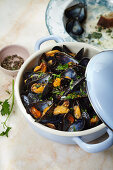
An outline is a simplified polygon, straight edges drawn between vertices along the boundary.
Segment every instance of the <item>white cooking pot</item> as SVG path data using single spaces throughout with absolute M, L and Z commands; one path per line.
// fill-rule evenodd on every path
M 25 108 L 21 100 L 20 94 L 23 78 L 23 76 L 24 72 L 37 65 L 39 57 L 40 57 L 42 53 L 46 52 L 52 49 L 55 45 L 48 46 L 47 48 L 43 49 L 40 50 L 40 45 L 44 42 L 50 40 L 54 40 L 56 41 L 58 46 L 66 45 L 73 53 L 77 53 L 81 48 L 84 48 L 85 50 L 85 55 L 90 58 L 91 58 L 95 55 L 100 52 L 100 50 L 93 46 L 85 43 L 77 42 L 63 42 L 63 41 L 60 37 L 53 35 L 40 39 L 36 44 L 35 47 L 36 52 L 28 58 L 22 66 L 19 72 L 18 73 L 15 84 L 15 96 L 19 107 L 22 113 L 25 117 L 29 123 L 32 127 L 32 128 L 36 130 L 36 132 L 47 138 L 52 140 L 58 142 L 66 144 L 77 144 L 84 150 L 91 153 L 99 152 L 104 150 L 107 149 L 113 145 L 113 132 L 109 129 L 108 129 L 104 123 L 88 130 L 81 131 L 75 132 L 67 132 L 55 130 L 47 127 L 39 123 L 35 122 L 35 120 L 27 113 Z M 98 138 L 107 132 L 108 134 L 108 138 L 103 141 L 103 142 L 95 144 L 89 144 L 85 142 L 93 141 L 93 140 Z

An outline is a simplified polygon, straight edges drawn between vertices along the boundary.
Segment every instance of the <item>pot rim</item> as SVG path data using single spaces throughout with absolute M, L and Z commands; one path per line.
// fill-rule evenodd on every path
M 35 122 L 31 115 L 30 115 L 27 113 L 25 108 L 21 100 L 19 89 L 20 80 L 24 70 L 30 62 L 38 56 L 39 56 L 46 51 L 47 51 L 53 47 L 54 46 L 56 45 L 50 45 L 45 48 L 38 51 L 32 54 L 24 63 L 21 67 L 17 75 L 15 85 L 15 95 L 17 103 L 20 109 L 28 121 L 36 127 L 40 129 L 55 135 L 64 136 L 70 137 L 71 136 L 82 136 L 97 132 L 98 131 L 99 131 L 106 127 L 107 126 L 103 123 L 93 128 L 86 130 L 74 132 L 69 132 L 61 131 L 53 129 L 50 128 L 43 125 L 39 123 Z M 100 52 L 101 50 L 89 44 L 84 43 L 80 42 L 63 42 L 61 43 L 57 43 L 57 45 L 62 45 L 66 44 L 64 45 L 72 44 L 77 45 L 75 44 L 80 44 L 81 48 L 83 46 L 86 48 L 92 48 L 92 49 L 97 51 Z

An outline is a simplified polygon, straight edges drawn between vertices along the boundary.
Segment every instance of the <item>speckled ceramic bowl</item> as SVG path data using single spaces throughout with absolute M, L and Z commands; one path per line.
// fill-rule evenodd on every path
M 24 61 L 29 57 L 29 53 L 27 49 L 24 47 L 20 45 L 17 45 L 13 44 L 15 45 L 10 45 L 6 46 L 0 50 L 0 70 L 7 74 L 12 75 L 10 76 L 15 76 L 17 74 L 18 70 L 8 70 L 2 67 L 1 68 L 1 63 L 7 56 L 11 56 L 17 54 L 15 55 L 21 56 L 24 60 Z
M 50 34 L 56 34 L 63 38 L 65 40 L 63 41 L 72 42 L 76 40 L 80 42 L 83 41 L 98 47 L 102 49 L 106 49 L 113 48 L 113 28 L 111 33 L 110 36 L 108 32 L 106 35 L 106 29 L 101 32 L 103 36 L 99 39 L 91 39 L 85 38 L 91 33 L 97 31 L 95 28 L 97 25 L 98 20 L 101 14 L 102 15 L 112 12 L 113 6 L 113 1 L 111 0 L 50 0 L 47 7 L 45 15 L 45 19 L 47 28 Z M 87 17 L 83 27 L 85 31 L 82 35 L 83 36 L 75 36 L 74 39 L 66 32 L 65 27 L 66 17 L 65 19 L 64 13 L 65 9 L 75 4 L 79 3 L 81 2 L 87 5 Z
M 37 133 L 39 133 L 45 137 L 46 137 L 57 142 L 63 143 L 66 144 L 77 144 L 83 149 L 88 152 L 94 153 L 95 152 L 99 152 L 104 150 L 108 148 L 113 145 L 113 133 L 108 129 L 106 127 L 104 123 L 101 124 L 96 127 L 86 130 L 82 131 L 72 132 L 68 132 L 56 130 L 49 128 L 39 123 L 35 122 L 35 121 L 30 114 L 27 113 L 25 108 L 23 104 L 20 96 L 23 79 L 23 74 L 28 70 L 31 68 L 33 68 L 38 62 L 39 58 L 43 53 L 48 51 L 52 49 L 54 46 L 55 45 L 49 46 L 47 48 L 40 50 L 40 45 L 44 42 L 48 40 L 54 40 L 60 43 L 56 44 L 59 46 L 66 45 L 72 52 L 77 53 L 80 49 L 84 47 L 85 51 L 85 55 L 90 58 L 92 57 L 100 51 L 100 50 L 88 44 L 76 42 L 62 42 L 62 39 L 58 37 L 54 36 L 48 36 L 48 37 L 40 39 L 36 44 L 35 49 L 40 51 L 38 51 L 36 52 L 28 58 L 22 66 L 18 73 L 16 80 L 15 87 L 15 94 L 17 101 L 19 107 L 22 113 L 25 117 L 33 129 L 35 129 Z M 106 133 L 107 132 L 109 136 L 106 140 L 100 143 L 94 144 L 87 144 L 86 142 L 96 139 Z

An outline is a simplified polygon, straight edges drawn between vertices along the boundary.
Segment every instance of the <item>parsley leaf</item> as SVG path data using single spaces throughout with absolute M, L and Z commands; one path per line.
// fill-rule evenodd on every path
M 3 102 L 0 101 L 0 105 L 2 106 L 1 113 L 2 116 L 7 115 L 7 117 L 5 121 L 0 124 L 3 124 L 3 128 L 6 129 L 6 130 L 0 133 L 0 136 L 7 136 L 8 138 L 8 134 L 11 128 L 12 127 L 8 127 L 6 124 L 7 121 L 13 109 L 14 103 L 14 79 L 12 82 L 12 93 L 10 97 Z M 8 101 L 12 96 L 12 99 L 11 108 Z
M 0 136 L 7 136 L 8 138 L 8 132 L 10 131 L 11 127 L 7 127 L 7 129 L 1 133 L 0 132 Z
M 2 106 L 1 113 L 2 116 L 7 115 L 11 114 L 10 113 L 10 106 L 8 102 L 8 99 L 7 99 L 3 102 Z
M 0 101 L 0 105 L 4 102 Z

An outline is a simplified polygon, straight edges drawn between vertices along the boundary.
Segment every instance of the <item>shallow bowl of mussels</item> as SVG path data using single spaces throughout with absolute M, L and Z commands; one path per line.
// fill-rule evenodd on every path
M 85 70 L 88 63 L 90 59 L 100 51 L 96 48 L 88 44 L 77 42 L 60 42 L 55 45 L 49 46 L 36 52 L 30 57 L 28 58 L 22 66 L 17 76 L 15 86 L 15 94 L 19 108 L 31 126 L 40 134 L 45 137 L 54 141 L 66 144 L 78 144 L 80 147 L 89 152 L 97 152 L 103 150 L 109 146 L 105 146 L 102 150 L 101 143 L 95 144 L 91 144 L 85 143 L 94 140 L 106 133 L 106 126 L 101 121 L 94 110 L 90 102 L 87 94 L 85 78 Z M 104 145 L 106 145 L 106 141 Z

